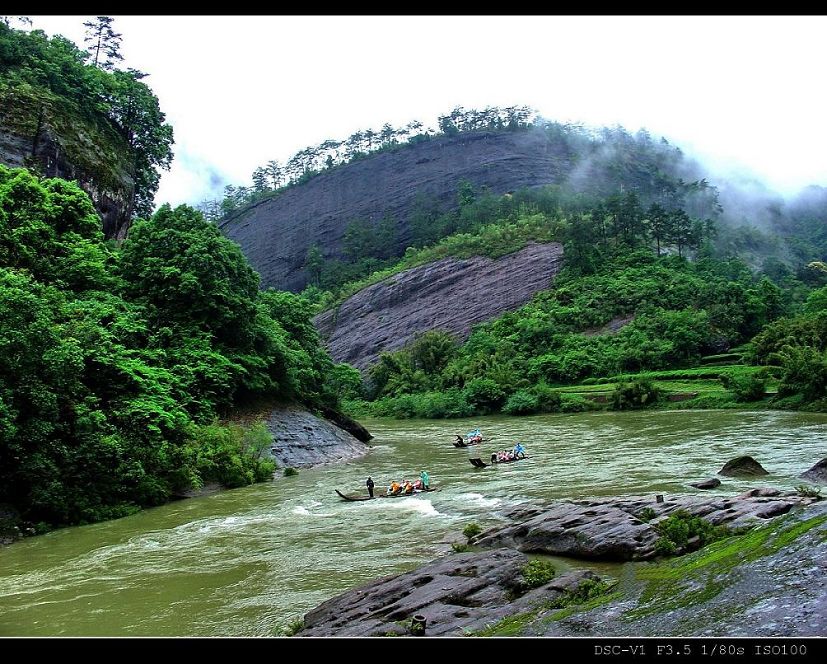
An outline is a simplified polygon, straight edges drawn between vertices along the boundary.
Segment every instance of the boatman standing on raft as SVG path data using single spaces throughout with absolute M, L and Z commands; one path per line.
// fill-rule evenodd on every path
M 369 497 L 372 498 L 374 497 L 374 483 L 370 475 L 367 479 L 366 484 L 369 493 Z

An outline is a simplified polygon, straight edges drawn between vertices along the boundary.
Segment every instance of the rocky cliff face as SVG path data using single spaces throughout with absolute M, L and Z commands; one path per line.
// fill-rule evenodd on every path
M 378 220 L 388 213 L 398 222 L 398 250 L 400 255 L 410 243 L 409 219 L 415 209 L 417 197 L 424 195 L 444 209 L 455 206 L 459 181 L 466 180 L 479 187 L 486 186 L 494 193 L 501 194 L 521 188 L 561 182 L 570 170 L 572 157 L 563 143 L 556 142 L 539 130 L 516 132 L 481 132 L 442 137 L 390 152 L 384 152 L 317 176 L 305 184 L 291 188 L 279 197 L 256 203 L 220 225 L 227 236 L 239 243 L 254 268 L 262 276 L 262 286 L 299 291 L 308 283 L 303 267 L 308 248 L 317 243 L 326 257 L 341 257 L 343 235 L 348 224 L 355 219 Z
M 318 417 L 298 406 L 284 406 L 272 408 L 267 418 L 266 425 L 274 439 L 270 453 L 282 468 L 287 466 L 305 468 L 323 464 L 345 461 L 364 455 L 368 450 L 368 446 L 343 429 L 327 420 Z
M 525 304 L 536 292 L 548 288 L 552 279 L 562 267 L 563 248 L 559 243 L 531 244 L 519 251 L 495 260 L 483 257 L 465 259 L 447 258 L 403 272 L 364 289 L 349 298 L 337 308 L 320 314 L 314 321 L 326 342 L 332 357 L 338 362 L 347 362 L 363 370 L 375 362 L 381 352 L 399 350 L 419 333 L 435 329 L 446 330 L 462 340 L 468 336 L 473 325 L 489 320 Z
M 0 162 L 11 167 L 26 167 L 44 176 L 74 180 L 89 194 L 102 220 L 102 229 L 106 238 L 124 239 L 130 223 L 133 204 L 134 184 L 125 167 L 126 145 L 108 128 L 96 126 L 87 119 L 70 112 L 52 99 L 29 96 L 22 92 L 3 88 L 4 103 L 0 108 Z

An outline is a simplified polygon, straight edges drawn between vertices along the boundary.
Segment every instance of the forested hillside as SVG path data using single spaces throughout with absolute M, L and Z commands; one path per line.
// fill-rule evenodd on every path
M 91 197 L 102 219 L 102 229 L 106 238 L 124 238 L 133 216 L 148 217 L 152 212 L 160 178 L 159 168 L 168 168 L 172 158 L 173 133 L 152 91 L 143 81 L 147 74 L 133 69 L 114 70 L 112 56 L 120 58 L 118 51 L 119 37 L 105 21 L 99 21 L 89 29 L 99 36 L 88 53 L 62 36 L 48 37 L 41 31 L 16 30 L 0 21 L 0 96 L 4 102 L 0 107 L 0 162 L 10 166 L 23 166 L 45 176 L 76 180 Z
M 584 409 L 594 405 L 565 386 L 607 381 L 615 375 L 645 381 L 647 373 L 705 366 L 710 363 L 737 364 L 744 368 L 707 368 L 703 377 L 715 379 L 733 402 L 762 400 L 769 383 L 777 386 L 776 405 L 824 409 L 827 363 L 820 329 L 825 315 L 825 273 L 805 262 L 794 269 L 777 260 L 768 260 L 763 270 L 749 266 L 721 239 L 720 225 L 711 219 L 692 219 L 683 208 L 668 211 L 655 202 L 645 209 L 634 192 L 602 198 L 571 197 L 553 186 L 491 200 L 494 220 L 471 233 L 456 234 L 421 250 L 408 252 L 395 266 L 326 294 L 315 293 L 322 308 L 337 312 L 371 283 L 394 284 L 396 273 L 448 256 L 503 255 L 533 241 L 563 243 L 565 267 L 548 289 L 537 294 L 529 304 L 475 328 L 467 342 L 441 329 L 421 328 L 408 348 L 383 354 L 366 375 L 365 391 L 350 398 L 367 398 L 371 405 L 353 405 L 354 412 L 404 416 L 463 416 L 496 412 L 518 413 Z M 655 403 L 657 389 L 643 384 L 637 406 Z M 826 251 L 815 233 L 810 233 L 811 257 Z M 412 292 L 410 306 L 416 309 L 418 296 Z
M 0 504 L 9 505 L 26 519 L 43 525 L 91 522 L 167 501 L 173 494 L 211 481 L 234 487 L 272 477 L 273 465 L 266 453 L 272 438 L 264 429 L 218 425 L 217 418 L 231 408 L 259 398 L 294 400 L 313 406 L 336 406 L 339 378 L 355 370 L 336 367 L 320 347 L 307 302 L 294 294 L 259 290 L 259 280 L 238 248 L 192 208 L 163 206 L 148 220 L 138 221 L 120 248 L 104 242 L 100 221 L 88 196 L 74 184 L 58 179 L 41 179 L 26 170 L 0 167 Z
M 328 140 L 297 152 L 283 167 L 274 159 L 254 171 L 252 187 L 227 187 L 224 200 L 203 203 L 202 208 L 232 238 L 238 241 L 266 284 L 298 290 L 308 283 L 327 291 L 395 264 L 407 249 L 426 246 L 455 233 L 468 232 L 510 213 L 528 198 L 537 201 L 531 189 L 556 184 L 551 204 L 563 197 L 569 206 L 576 200 L 581 208 L 604 206 L 606 215 L 621 213 L 617 201 L 630 194 L 645 211 L 655 204 L 663 216 L 683 212 L 684 235 L 697 234 L 694 224 L 717 223 L 716 245 L 729 254 L 741 256 L 754 268 L 769 260 L 768 270 L 822 258 L 824 189 L 812 187 L 788 202 L 766 190 L 760 195 L 727 182 L 718 187 L 707 171 L 678 148 L 641 130 L 634 135 L 621 128 L 591 128 L 545 120 L 524 107 L 469 109 L 457 108 L 438 119 L 437 130 L 427 129 L 420 121 L 399 129 L 386 124 L 381 130 L 361 130 L 344 140 Z M 502 194 L 514 195 L 515 201 L 505 202 Z M 550 208 L 541 195 L 539 205 Z M 655 218 L 650 231 L 657 233 Z
M 272 477 L 273 465 L 263 452 L 272 438 L 263 428 L 221 424 L 226 414 L 258 402 L 291 401 L 322 410 L 344 404 L 355 414 L 448 417 L 501 412 L 516 414 L 593 408 L 587 392 L 609 382 L 607 400 L 618 409 L 662 403 L 660 379 L 705 376 L 729 396 L 718 402 L 703 395 L 689 405 L 767 404 L 824 410 L 827 385 L 827 275 L 817 263 L 827 259 L 827 195 L 814 186 L 792 201 L 749 200 L 733 189 L 718 189 L 700 166 L 667 141 L 617 128 L 592 129 L 535 118 L 526 107 L 457 109 L 439 118 L 436 131 L 420 123 L 363 131 L 301 150 L 282 167 L 274 160 L 254 170 L 252 187 L 227 188 L 225 199 L 194 208 L 163 205 L 153 213 L 160 169 L 171 163 L 172 132 L 142 72 L 114 68 L 118 43 L 105 16 L 97 19 L 98 40 L 85 52 L 64 38 L 0 27 L 0 158 L 16 168 L 0 167 L 0 508 L 47 527 L 119 516 L 209 482 L 238 486 Z M 445 295 L 461 270 L 491 277 L 478 294 L 466 287 Z M 331 360 L 310 318 L 321 313 L 320 325 L 338 355 L 358 363 L 363 372 Z M 438 316 L 416 298 L 426 293 L 449 310 Z M 415 324 L 392 308 L 404 300 L 415 315 Z M 495 265 L 507 265 L 509 279 L 499 279 Z M 299 295 L 268 288 L 306 289 Z M 352 354 L 352 342 L 368 348 Z

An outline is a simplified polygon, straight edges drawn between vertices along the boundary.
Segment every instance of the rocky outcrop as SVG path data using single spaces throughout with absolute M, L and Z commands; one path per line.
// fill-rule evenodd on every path
M 539 244 L 532 243 L 519 251 L 495 260 L 483 257 L 464 259 L 448 258 L 405 271 L 364 289 L 347 299 L 337 308 L 320 314 L 314 321 L 334 359 L 364 369 L 374 363 L 381 352 L 399 350 L 419 333 L 435 329 L 446 330 L 462 340 L 468 336 L 473 325 L 493 318 L 528 302 L 535 293 L 548 288 L 553 278 L 562 267 L 562 247 L 559 243 Z
M 134 181 L 127 171 L 128 147 L 112 129 L 92 122 L 87 116 L 68 105 L 45 95 L 34 96 L 23 89 L 0 89 L 5 104 L 0 105 L 0 163 L 13 167 L 25 167 L 43 176 L 75 180 L 89 195 L 102 219 L 102 229 L 106 238 L 122 239 L 126 236 L 132 215 L 134 192 Z
M 702 549 L 687 560 L 669 560 L 668 567 L 650 568 L 636 578 L 629 574 L 618 598 L 557 620 L 542 611 L 524 628 L 523 635 L 594 637 L 618 636 L 623 637 L 821 637 L 827 633 L 827 503 L 821 502 L 790 513 L 787 517 L 773 521 L 743 540 L 724 543 L 708 554 Z
M 358 440 L 365 443 L 373 438 L 372 434 L 360 423 L 341 412 L 324 406 L 320 406 L 319 410 L 324 417 L 335 425 L 349 433 Z
M 758 488 L 754 488 L 747 491 L 738 496 L 739 499 L 758 497 L 776 497 L 781 495 L 781 490 L 769 487 L 760 487 Z
M 635 320 L 636 314 L 634 313 L 618 316 L 614 318 L 604 325 L 583 330 L 582 334 L 585 336 L 593 336 L 612 335 L 616 334 L 624 327 Z
M 296 406 L 285 405 L 274 408 L 266 419 L 266 426 L 274 438 L 271 450 L 272 455 L 281 466 L 298 467 L 309 467 L 322 464 L 343 461 L 361 456 L 367 452 L 368 446 L 343 429 Z
M 827 503 L 762 487 L 733 498 L 677 498 L 660 502 L 644 496 L 555 503 L 549 507 L 518 508 L 506 514 L 513 522 L 478 535 L 471 543 L 493 551 L 448 555 L 409 573 L 383 578 L 329 600 L 307 613 L 299 636 L 395 636 L 408 634 L 413 616 L 425 618 L 427 636 L 459 636 L 474 632 L 493 635 L 598 636 L 756 635 L 760 636 L 823 635 L 827 603 L 827 537 Z M 619 580 L 601 579 L 587 569 L 567 573 L 527 593 L 520 577 L 528 559 L 522 552 L 535 551 L 565 555 L 598 549 L 621 552 L 620 560 L 628 560 L 629 551 L 648 560 L 654 525 L 680 508 L 716 524 L 750 528 L 750 537 L 727 539 L 714 550 L 703 549 L 689 557 L 624 568 Z M 771 518 L 789 513 L 783 520 Z M 567 540 L 572 546 L 556 545 Z
M 690 483 L 690 486 L 700 489 L 711 489 L 720 486 L 721 482 L 718 478 L 712 478 L 700 482 Z
M 12 543 L 21 538 L 23 534 L 20 527 L 21 523 L 20 513 L 10 505 L 4 504 L 0 504 L 0 546 Z
M 752 456 L 742 456 L 733 459 L 727 462 L 717 474 L 734 477 L 747 477 L 765 475 L 770 474 Z
M 580 558 L 622 561 L 629 560 L 646 560 L 655 557 L 655 544 L 660 536 L 656 528 L 657 524 L 677 510 L 684 510 L 715 525 L 723 525 L 736 529 L 764 523 L 767 519 L 786 513 L 796 505 L 809 504 L 813 500 L 795 495 L 770 497 L 760 489 L 735 497 L 676 497 L 659 503 L 649 498 L 610 498 L 587 501 L 561 502 L 544 509 L 538 508 L 514 512 L 508 525 L 494 528 L 477 536 L 471 543 L 485 548 L 512 547 L 524 552 L 542 553 Z
M 576 590 L 583 580 L 598 578 L 589 570 L 570 572 L 528 592 L 520 593 L 521 568 L 529 562 L 526 556 L 514 550 L 501 549 L 493 552 L 455 554 L 432 562 L 412 572 L 378 580 L 327 601 L 305 615 L 303 629 L 297 636 L 379 636 L 408 634 L 408 625 L 413 615 L 422 615 L 426 621 L 425 636 L 461 636 L 470 631 L 483 629 L 507 616 L 523 611 L 540 603 L 559 600 Z
M 827 484 L 827 458 L 820 461 L 799 476 L 800 478 L 817 483 L 823 484 Z
M 426 198 L 430 207 L 442 210 L 456 207 L 458 186 L 464 179 L 479 188 L 486 187 L 497 195 L 523 188 L 562 182 L 571 170 L 573 159 L 564 141 L 552 138 L 540 129 L 514 132 L 479 132 L 439 137 L 392 151 L 382 152 L 321 174 L 301 185 L 292 187 L 278 197 L 253 204 L 220 224 L 228 238 L 239 243 L 254 269 L 262 276 L 262 286 L 298 291 L 308 283 L 303 267 L 308 249 L 315 244 L 320 247 L 325 258 L 343 257 L 343 235 L 349 223 L 355 219 L 378 221 L 387 214 L 397 222 L 397 252 L 400 256 L 411 241 L 410 219 L 417 209 L 417 201 Z

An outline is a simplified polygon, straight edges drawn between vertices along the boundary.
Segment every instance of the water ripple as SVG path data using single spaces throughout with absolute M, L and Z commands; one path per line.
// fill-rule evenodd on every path
M 368 456 L 345 464 L 300 471 L 295 477 L 163 506 L 112 522 L 57 531 L 0 549 L 0 636 L 19 635 L 272 635 L 303 612 L 338 593 L 376 577 L 406 571 L 446 551 L 446 542 L 474 520 L 485 528 L 502 521 L 508 508 L 552 499 L 663 493 L 699 493 L 687 484 L 714 476 L 727 460 L 746 453 L 755 457 L 771 474 L 760 483 L 791 489 L 802 482 L 797 476 L 826 455 L 827 416 L 787 412 L 673 411 L 633 413 L 602 413 L 447 421 L 365 422 L 376 438 Z M 340 501 L 334 490 L 361 492 L 368 474 L 380 486 L 394 479 L 415 477 L 426 468 L 439 492 L 418 496 L 351 503 Z M 519 440 L 528 448 L 529 460 L 475 470 L 467 458 L 514 446 Z M 480 426 L 488 441 L 478 448 L 456 449 L 450 444 L 455 435 Z M 733 495 L 756 483 L 725 478 L 714 494 Z

